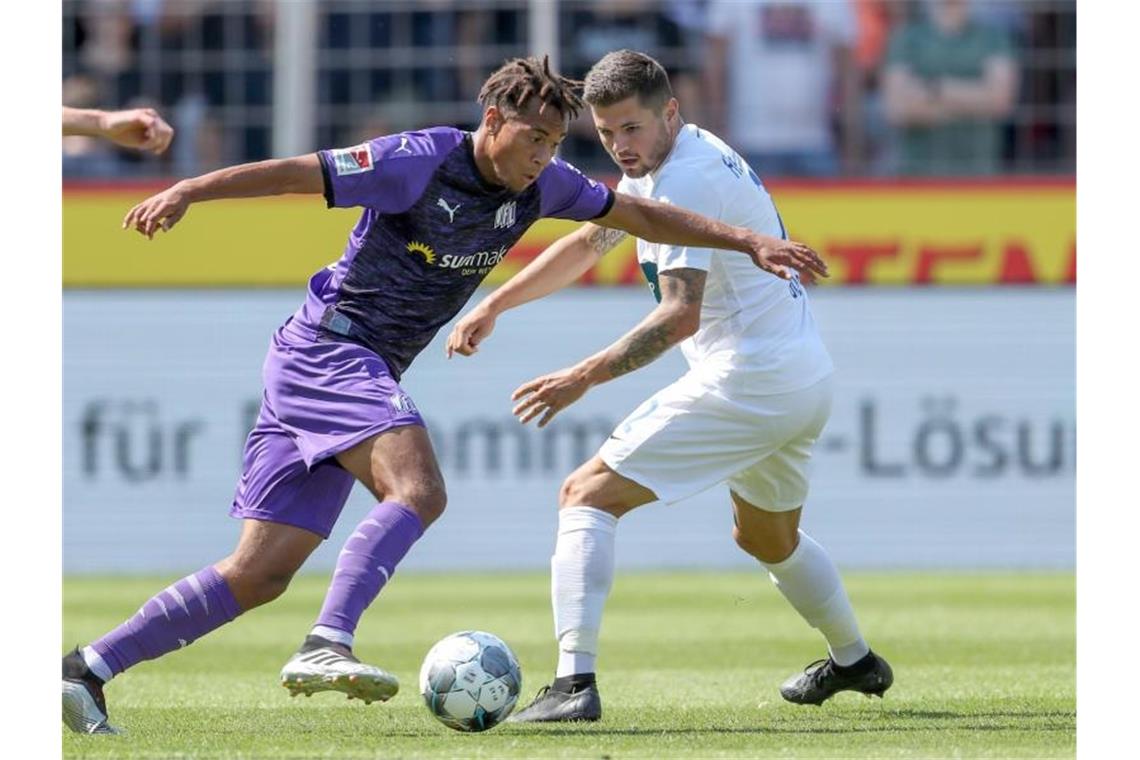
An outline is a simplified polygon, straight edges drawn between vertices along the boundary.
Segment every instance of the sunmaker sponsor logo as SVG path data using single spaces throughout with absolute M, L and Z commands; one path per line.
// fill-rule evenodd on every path
M 482 251 L 464 255 L 448 254 L 438 255 L 431 246 L 418 241 L 411 241 L 406 244 L 405 249 L 408 253 L 422 257 L 426 264 L 445 269 L 458 270 L 469 270 L 486 272 L 504 259 L 509 251 L 509 246 L 505 245 L 501 246 L 497 249 Z
M 446 254 L 441 257 L 439 266 L 443 268 L 455 269 L 468 268 L 480 269 L 493 267 L 505 258 L 509 250 L 508 246 L 504 245 L 497 249 L 465 255 Z

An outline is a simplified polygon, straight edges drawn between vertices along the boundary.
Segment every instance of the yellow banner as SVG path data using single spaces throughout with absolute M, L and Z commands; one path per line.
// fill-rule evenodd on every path
M 790 236 L 814 247 L 827 259 L 833 275 L 823 285 L 915 285 L 1070 284 L 1075 281 L 1075 187 L 1071 180 L 928 183 L 879 182 L 773 183 L 770 187 Z M 211 202 L 195 205 L 172 233 L 158 233 L 152 241 L 119 226 L 129 208 L 161 187 L 153 186 L 68 186 L 63 195 L 63 270 L 65 287 L 195 287 L 300 286 L 315 270 L 338 259 L 359 212 L 326 209 L 320 197 L 299 196 Z M 485 282 L 501 284 L 561 235 L 577 227 L 571 222 L 544 220 L 534 225 Z M 583 278 L 583 284 L 642 285 L 632 241 L 627 240 Z

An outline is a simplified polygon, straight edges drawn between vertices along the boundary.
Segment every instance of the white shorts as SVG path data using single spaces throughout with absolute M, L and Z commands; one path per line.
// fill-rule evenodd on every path
M 615 472 L 653 491 L 662 502 L 673 503 L 726 481 L 730 489 L 752 505 L 771 511 L 786 511 L 802 506 L 807 496 L 811 450 L 829 416 L 833 390 L 830 376 L 805 389 L 775 395 L 752 395 L 734 389 L 747 386 L 746 378 L 733 378 L 731 389 L 689 373 L 651 397 L 624 420 L 599 450 L 599 456 Z

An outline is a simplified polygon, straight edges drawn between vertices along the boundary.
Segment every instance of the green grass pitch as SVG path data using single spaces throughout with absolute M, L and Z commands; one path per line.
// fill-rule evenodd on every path
M 605 717 L 597 724 L 536 726 L 505 724 L 483 734 L 460 734 L 445 728 L 428 714 L 417 691 L 418 665 L 432 643 L 457 629 L 484 629 L 505 638 L 521 660 L 524 704 L 550 678 L 555 658 L 546 574 L 398 574 L 362 620 L 355 651 L 401 678 L 402 690 L 391 702 L 367 706 L 330 692 L 292 699 L 276 680 L 279 669 L 306 633 L 318 611 L 328 577 L 299 577 L 280 600 L 252 612 L 182 651 L 137 666 L 106 689 L 112 721 L 130 732 L 120 737 L 74 735 L 61 726 L 64 756 L 129 758 L 700 757 L 1072 757 L 1075 753 L 1075 582 L 1072 574 L 847 574 L 846 583 L 867 638 L 894 666 L 896 682 L 883 701 L 844 692 L 821 707 L 786 705 L 776 691 L 782 680 L 825 652 L 821 638 L 801 621 L 760 571 L 729 573 L 680 572 L 619 574 L 605 614 L 599 666 Z M 64 583 L 63 647 L 87 642 L 132 614 L 144 600 L 175 578 L 67 578 Z

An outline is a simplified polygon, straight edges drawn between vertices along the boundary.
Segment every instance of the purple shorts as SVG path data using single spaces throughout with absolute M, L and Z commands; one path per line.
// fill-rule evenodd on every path
M 296 526 L 328 538 L 356 480 L 333 457 L 376 434 L 395 427 L 425 424 L 414 404 L 392 376 L 385 362 L 371 350 L 357 344 L 325 339 L 310 339 L 288 322 L 272 338 L 263 369 L 264 392 L 258 418 L 245 444 L 242 472 L 230 512 L 232 517 L 257 519 Z

